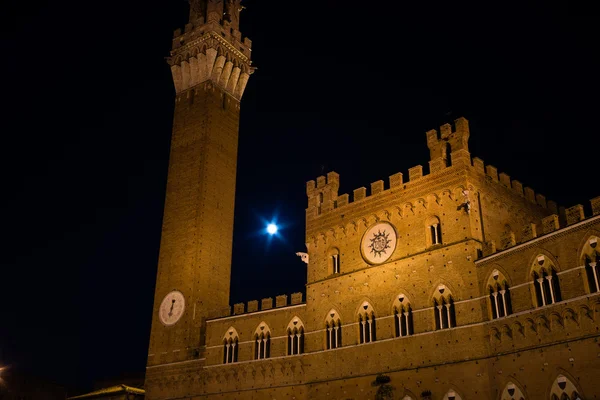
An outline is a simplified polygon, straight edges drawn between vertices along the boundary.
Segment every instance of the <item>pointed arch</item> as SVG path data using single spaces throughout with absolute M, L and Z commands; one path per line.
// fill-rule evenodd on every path
M 556 260 L 544 252 L 539 252 L 533 259 L 530 265 L 530 273 L 532 278 L 533 292 L 535 296 L 535 303 L 537 307 L 541 307 L 558 302 L 562 300 L 559 278 L 557 274 L 558 270 Z
M 486 289 L 489 294 L 488 299 L 489 310 L 493 320 L 496 319 L 506 317 L 512 313 L 512 306 L 510 294 L 510 286 L 504 273 L 496 268 L 494 268 L 488 278 L 486 285 Z
M 509 381 L 505 386 L 501 394 L 500 400 L 525 400 L 525 397 L 520 387 L 512 381 Z
M 586 279 L 588 293 L 600 292 L 600 237 L 593 234 L 588 234 L 581 249 L 580 254 L 581 261 L 585 268 L 587 281 Z
M 437 298 L 446 295 L 450 294 L 454 297 L 456 297 L 458 291 L 456 287 L 454 287 L 453 283 L 448 281 L 444 279 L 438 279 L 436 283 L 434 280 L 435 285 L 431 289 L 429 295 L 430 298 Z M 440 288 L 443 288 L 443 291 L 440 291 Z
M 380 221 L 380 217 L 375 213 L 373 213 L 366 218 L 367 224 L 367 226 L 369 226 L 379 222 Z
M 264 359 L 270 357 L 271 337 L 271 332 L 269 326 L 264 321 L 259 324 L 254 333 L 254 339 L 255 343 L 254 356 L 255 359 Z
M 419 212 L 422 212 L 423 209 L 427 209 L 428 205 L 427 201 L 423 198 L 418 198 L 415 202 L 416 206 L 417 205 L 421 207 L 417 207 Z
M 359 343 L 368 343 L 376 341 L 376 321 L 375 312 L 370 302 L 365 300 L 359 305 L 357 312 L 358 321 L 359 339 Z
M 304 353 L 304 333 L 305 331 L 304 326 L 300 318 L 296 316 L 294 316 L 288 325 L 286 330 L 287 334 L 287 355 L 295 355 Z
M 393 310 L 395 329 L 395 337 L 402 337 L 411 335 L 414 333 L 412 309 L 410 299 L 403 293 L 399 293 L 396 297 L 393 303 Z
M 455 198 L 451 189 L 446 189 L 442 190 L 440 195 L 443 199 L 443 197 L 447 197 L 450 200 L 454 200 Z
M 232 325 L 225 333 L 223 337 L 223 364 L 234 363 L 238 361 L 238 350 L 239 336 L 235 328 Z
M 402 205 L 403 212 L 404 213 L 402 213 L 404 217 L 409 217 L 415 214 L 414 207 L 412 203 L 408 202 L 407 202 Z
M 452 328 L 456 326 L 456 322 L 454 306 L 454 299 L 450 290 L 443 284 L 439 284 L 434 291 L 432 300 L 434 308 L 433 309 L 434 313 L 435 329 L 438 330 Z
M 544 249 L 539 248 L 536 254 L 529 259 L 530 270 L 529 274 L 531 274 L 531 271 L 538 271 L 542 269 L 546 269 L 550 267 L 554 268 L 558 273 L 561 270 L 558 261 L 553 254 Z M 543 256 L 543 260 L 539 258 Z
M 446 393 L 443 398 L 443 400 L 462 400 L 462 398 L 457 392 L 455 389 L 451 388 Z
M 326 349 L 334 349 L 342 346 L 342 323 L 339 314 L 335 309 L 331 309 L 328 313 L 325 318 L 325 329 L 326 335 L 325 336 L 326 343 L 325 345 Z
M 220 56 L 226 56 L 228 52 L 224 50 L 224 49 L 221 45 L 217 45 L 216 47 L 217 53 L 217 57 Z
M 568 377 L 562 374 L 559 374 L 554 381 L 550 389 L 550 399 L 569 400 L 582 400 L 582 396 L 581 391 Z
M 468 189 L 466 187 L 462 185 L 459 185 L 452 189 L 452 194 L 453 192 L 454 199 L 461 199 L 463 196 L 463 192 Z

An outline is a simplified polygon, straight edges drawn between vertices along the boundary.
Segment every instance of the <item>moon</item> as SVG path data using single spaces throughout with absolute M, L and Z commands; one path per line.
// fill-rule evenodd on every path
M 269 223 L 267 227 L 267 232 L 271 235 L 275 235 L 273 234 L 277 233 L 278 229 L 277 225 L 273 223 Z

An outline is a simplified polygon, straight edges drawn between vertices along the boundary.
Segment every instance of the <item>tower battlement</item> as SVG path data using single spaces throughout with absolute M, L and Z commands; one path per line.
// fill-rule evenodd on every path
M 546 199 L 544 195 L 537 193 L 531 188 L 523 185 L 520 181 L 512 179 L 508 174 L 501 172 L 493 165 L 485 165 L 483 160 L 477 157 L 471 158 L 468 148 L 468 141 L 470 134 L 469 124 L 466 118 L 462 117 L 454 120 L 454 125 L 448 124 L 442 125 L 439 130 L 433 129 L 426 132 L 427 144 L 430 150 L 429 173 L 425 172 L 422 165 L 414 166 L 408 169 L 408 180 L 404 180 L 404 175 L 401 171 L 388 177 L 387 183 L 383 180 L 372 182 L 368 191 L 366 187 L 360 187 L 353 190 L 352 197 L 346 193 L 338 195 L 340 180 L 339 174 L 335 172 L 329 172 L 326 177 L 322 176 L 307 182 L 308 206 L 306 210 L 307 220 L 313 220 L 331 211 L 356 203 L 369 200 L 379 195 L 406 190 L 433 180 L 449 168 L 454 167 L 465 167 L 475 175 L 484 178 L 484 182 L 506 188 L 511 193 L 524 199 L 529 203 L 547 210 L 553 214 L 558 213 L 558 206 L 554 201 Z
M 310 209 L 313 214 L 320 214 L 337 208 L 339 184 L 339 174 L 332 171 L 327 174 L 327 177 L 323 176 L 318 176 L 316 180 L 307 181 L 306 188 L 308 199 L 308 205 L 307 214 L 309 209 Z
M 446 123 L 440 127 L 439 132 L 433 129 L 426 132 L 427 140 L 427 145 L 430 150 L 430 172 L 436 172 L 450 165 L 466 164 L 470 164 L 470 155 L 468 147 L 468 141 L 470 134 L 468 119 L 461 117 L 454 121 L 454 129 L 451 124 Z
M 209 80 L 235 98 L 239 100 L 243 94 L 248 80 L 254 69 L 251 65 L 251 40 L 247 38 L 242 39 L 242 35 L 239 29 L 239 14 L 242 9 L 241 0 L 218 1 L 212 0 L 193 0 L 190 5 L 190 19 L 183 32 L 179 29 L 174 32 L 171 55 L 167 60 L 171 66 L 175 88 L 177 94 Z

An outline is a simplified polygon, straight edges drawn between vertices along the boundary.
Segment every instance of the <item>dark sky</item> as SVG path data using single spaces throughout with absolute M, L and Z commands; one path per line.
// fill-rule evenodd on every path
M 341 194 L 419 165 L 428 166 L 425 132 L 462 115 L 471 120 L 471 153 L 568 208 L 598 195 L 599 76 L 597 15 L 578 15 L 550 3 L 505 5 L 499 9 L 411 9 L 402 2 L 357 2 L 324 0 L 313 2 L 246 0 L 242 18 L 242 34 L 253 39 L 254 72 L 242 100 L 233 260 L 231 303 L 304 290 L 306 269 L 294 253 L 304 249 L 305 182 L 333 169 L 341 175 Z M 106 1 L 25 2 L 12 0 L 2 14 L 1 52 L 0 167 L 2 182 L 2 256 L 0 260 L 0 363 L 66 385 L 72 394 L 90 388 L 97 381 L 145 371 L 168 161 L 174 90 L 167 62 L 173 30 L 184 23 L 186 3 L 182 0 L 146 2 Z M 283 226 L 280 239 L 269 241 L 258 231 L 274 216 Z

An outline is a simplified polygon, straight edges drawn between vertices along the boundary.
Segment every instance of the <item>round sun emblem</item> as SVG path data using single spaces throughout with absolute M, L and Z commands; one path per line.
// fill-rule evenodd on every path
M 370 239 L 371 243 L 369 246 L 371 249 L 371 253 L 373 253 L 375 257 L 380 257 L 386 254 L 386 249 L 390 249 L 389 243 L 392 241 L 388 239 L 390 234 L 391 233 L 386 233 L 386 230 L 380 230 L 376 233 L 373 233 L 373 237 Z
M 361 246 L 362 254 L 366 261 L 372 264 L 379 264 L 385 262 L 391 256 L 395 249 L 396 243 L 396 235 L 394 227 L 390 224 L 386 222 L 382 222 L 375 225 L 368 229 L 363 237 Z

